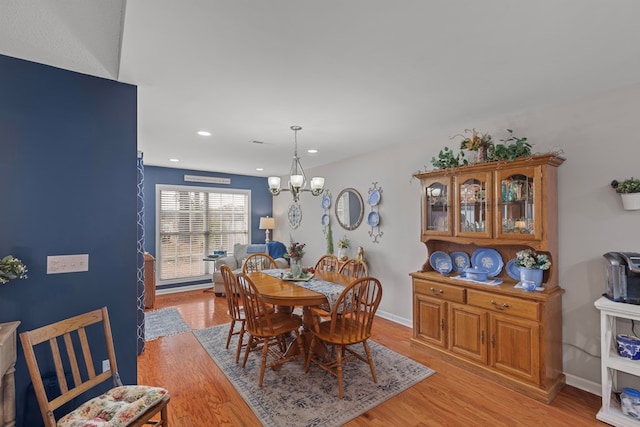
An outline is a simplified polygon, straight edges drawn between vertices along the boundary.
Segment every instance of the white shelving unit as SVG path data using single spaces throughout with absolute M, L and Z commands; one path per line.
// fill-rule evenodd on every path
M 616 318 L 623 318 L 640 321 L 640 305 L 629 304 L 614 302 L 602 296 L 593 304 L 601 311 L 601 366 L 602 388 L 602 406 L 595 418 L 614 426 L 627 427 L 640 427 L 640 421 L 623 414 L 619 404 L 615 401 L 612 391 L 617 385 L 617 372 L 623 372 L 640 377 L 640 360 L 633 360 L 619 356 L 616 349 Z

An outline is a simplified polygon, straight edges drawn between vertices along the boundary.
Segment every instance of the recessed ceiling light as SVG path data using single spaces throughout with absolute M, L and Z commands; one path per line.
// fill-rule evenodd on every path
M 197 132 L 198 135 L 203 136 L 211 136 L 211 132 L 202 130 L 201 130 Z
M 168 160 L 171 162 L 179 162 L 179 159 L 171 158 Z
M 259 167 L 255 169 L 257 170 L 255 171 L 262 171 L 265 169 L 261 167 Z
M 318 150 L 316 149 L 310 149 L 309 148 L 308 153 L 313 154 L 318 153 Z

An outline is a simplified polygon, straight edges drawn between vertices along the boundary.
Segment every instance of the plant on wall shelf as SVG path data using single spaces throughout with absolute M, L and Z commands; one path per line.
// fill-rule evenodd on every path
M 632 193 L 640 193 L 640 179 L 635 178 L 631 177 L 620 182 L 616 180 L 611 181 L 611 186 L 615 189 L 617 193 L 625 194 Z

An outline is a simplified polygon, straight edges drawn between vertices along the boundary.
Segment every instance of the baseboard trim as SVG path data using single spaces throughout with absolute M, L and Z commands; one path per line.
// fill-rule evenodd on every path
M 181 292 L 197 290 L 204 290 L 211 289 L 213 292 L 213 286 L 210 281 L 209 283 L 196 284 L 187 286 L 176 287 L 172 287 L 163 289 L 158 288 L 156 291 L 156 295 L 163 295 L 176 293 Z
M 566 384 L 598 396 L 601 396 L 601 384 L 570 374 L 565 373 L 566 380 Z
M 378 310 L 376 313 L 376 316 L 389 320 L 407 327 L 412 328 L 413 324 L 411 320 L 394 315 L 390 313 Z

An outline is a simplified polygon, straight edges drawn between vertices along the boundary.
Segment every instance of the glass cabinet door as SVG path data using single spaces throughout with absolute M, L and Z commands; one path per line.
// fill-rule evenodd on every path
M 523 167 L 518 169 L 500 171 L 496 190 L 498 198 L 498 236 L 512 238 L 516 237 L 526 239 L 537 240 L 541 238 L 542 224 L 541 199 L 541 167 Z
M 445 178 L 441 180 L 430 180 L 423 182 L 423 211 L 423 233 L 433 235 L 451 235 L 451 216 L 450 207 L 451 203 L 450 184 L 450 178 Z
M 457 176 L 455 180 L 455 195 L 456 205 L 455 213 L 456 235 L 461 236 L 490 238 L 492 233 L 492 218 L 490 206 L 492 206 L 491 183 L 491 172 L 484 173 L 462 174 Z

